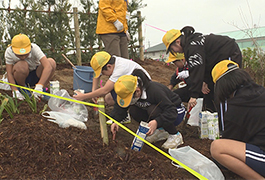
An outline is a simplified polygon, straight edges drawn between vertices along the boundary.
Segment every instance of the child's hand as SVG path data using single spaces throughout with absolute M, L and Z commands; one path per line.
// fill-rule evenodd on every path
M 118 131 L 119 127 L 116 123 L 113 123 L 111 126 L 111 131 L 113 135 L 113 140 L 115 140 L 116 136 L 116 132 Z
M 73 98 L 77 99 L 75 100 L 80 100 L 81 101 L 86 99 L 85 96 L 85 94 L 80 92 L 76 90 L 74 92 Z
M 154 120 L 152 120 L 148 123 L 149 131 L 145 134 L 149 135 L 152 135 L 157 128 L 157 122 L 154 118 Z

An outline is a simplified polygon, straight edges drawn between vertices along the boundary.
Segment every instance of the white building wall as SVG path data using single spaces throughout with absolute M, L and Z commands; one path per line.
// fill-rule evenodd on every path
M 166 61 L 168 57 L 168 55 L 166 55 L 166 51 L 161 51 L 157 52 L 146 52 L 145 51 L 144 56 L 146 59 L 150 59 L 162 61 Z

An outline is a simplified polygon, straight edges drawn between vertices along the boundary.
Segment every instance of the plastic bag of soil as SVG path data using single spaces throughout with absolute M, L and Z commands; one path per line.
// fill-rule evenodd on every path
M 70 101 L 65 100 L 53 97 L 51 97 L 48 102 L 48 104 L 49 108 L 53 111 L 61 112 L 67 114 L 80 121 L 85 122 L 87 121 L 88 116 L 88 112 L 86 106 L 82 104 L 77 103 Z M 54 94 L 55 95 L 71 99 L 73 99 L 65 89 L 61 89 Z
M 0 89 L 7 90 L 11 90 L 11 88 L 9 84 L 1 83 L 0 84 Z M 1 80 L 0 78 L 0 80 L 4 82 L 8 82 L 8 80 L 6 76 L 7 75 L 7 71 L 3 76 Z
M 225 179 L 221 171 L 216 164 L 206 157 L 194 149 L 189 146 L 186 146 L 175 149 L 169 149 L 169 154 L 174 158 L 192 169 L 208 179 L 220 180 L 224 180 Z

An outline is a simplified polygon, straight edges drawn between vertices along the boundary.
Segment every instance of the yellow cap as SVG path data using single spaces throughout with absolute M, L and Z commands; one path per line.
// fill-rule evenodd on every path
M 176 53 L 172 54 L 170 51 L 169 56 L 169 57 L 167 61 L 165 62 L 167 63 L 172 62 L 177 60 L 181 60 L 184 59 L 184 53 Z
M 226 74 L 234 70 L 239 68 L 239 65 L 233 61 L 229 60 L 223 60 L 216 64 L 212 70 L 212 74 L 213 82 L 216 83 L 217 81 L 218 80 Z
M 137 76 L 129 75 L 123 75 L 118 79 L 114 85 L 114 89 L 117 95 L 117 102 L 119 105 L 119 106 L 124 108 L 129 106 L 131 102 L 132 98 L 137 86 Z
M 162 40 L 166 47 L 166 48 L 168 54 L 169 49 L 168 49 L 171 43 L 179 37 L 181 36 L 181 32 L 180 30 L 172 29 L 168 31 L 167 31 L 165 35 L 163 36 Z
M 12 39 L 11 42 L 11 46 L 14 53 L 18 55 L 22 55 L 27 54 L 31 51 L 31 42 L 27 35 L 23 34 L 17 34 L 19 35 L 15 35 Z
M 98 52 L 94 55 L 93 56 L 90 62 L 90 64 L 94 71 L 94 77 L 97 78 L 100 76 L 102 69 L 102 67 L 106 65 L 109 60 L 110 60 L 111 56 L 110 54 L 104 51 L 99 51 L 101 52 Z

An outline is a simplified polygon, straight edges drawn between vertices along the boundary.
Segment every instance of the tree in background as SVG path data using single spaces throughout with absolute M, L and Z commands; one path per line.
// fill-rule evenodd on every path
M 36 42 L 41 42 L 40 46 L 45 47 L 47 55 L 54 58 L 57 62 L 61 59 L 63 59 L 61 55 L 62 53 L 66 53 L 68 48 L 73 48 L 75 47 L 74 43 L 74 39 L 73 32 L 70 25 L 71 21 L 71 15 L 67 14 L 71 9 L 71 5 L 68 0 L 58 0 L 54 1 L 46 0 L 37 1 L 42 7 L 43 10 L 48 9 L 48 13 L 42 13 L 39 19 L 38 19 L 40 23 L 38 28 L 40 31 L 36 37 Z
M 140 11 L 138 10 L 147 6 L 147 5 L 142 3 L 142 0 L 131 0 L 133 1 L 129 1 L 128 11 L 130 15 L 130 18 L 128 22 L 128 29 L 132 39 L 129 43 L 129 58 L 130 56 L 133 60 L 134 59 L 139 57 L 139 45 L 137 46 L 135 45 L 139 42 L 138 35 L 138 27 L 144 20 L 144 18 L 139 19 L 139 18 L 137 15 L 137 11 Z
M 248 7 L 249 12 L 249 15 L 246 15 L 247 12 L 242 10 L 240 7 L 239 12 L 243 23 L 245 27 L 244 29 L 240 28 L 235 24 L 231 24 L 234 26 L 244 33 L 245 35 L 251 39 L 252 43 L 252 47 L 250 48 L 244 49 L 242 50 L 243 62 L 243 68 L 247 70 L 250 74 L 257 84 L 262 84 L 260 85 L 264 86 L 265 66 L 265 56 L 264 52 L 261 47 L 262 44 L 259 44 L 258 41 L 257 34 L 258 26 L 257 24 L 253 22 L 253 19 L 251 9 L 249 4 L 247 0 L 246 2 Z M 250 18 L 250 21 L 248 21 L 248 18 Z
M 4 7 L 6 9 L 0 11 L 0 21 L 2 25 L 0 29 L 1 41 L 0 48 L 1 46 L 0 56 L 4 62 L 4 53 L 13 36 L 19 33 L 23 33 L 29 36 L 32 42 L 37 43 L 48 57 L 53 57 L 58 64 L 63 58 L 60 54 L 69 52 L 75 48 L 74 29 L 72 29 L 73 25 L 73 13 L 71 12 L 72 6 L 68 0 L 20 0 L 20 5 L 15 8 L 15 10 L 11 10 L 10 7 Z M 97 20 L 98 4 L 94 4 L 94 0 L 80 0 L 83 10 L 77 14 L 79 14 L 80 37 L 81 41 L 81 48 L 83 51 L 82 56 L 83 62 L 89 62 L 94 53 L 99 50 L 102 50 L 102 44 L 95 32 Z M 129 53 L 131 58 L 137 58 L 139 45 L 137 47 L 138 37 L 138 25 L 143 21 L 143 17 L 139 23 L 136 15 L 138 10 L 146 6 L 142 4 L 142 0 L 130 0 L 128 7 L 128 12 L 130 13 L 131 17 L 128 23 L 129 27 L 129 32 L 133 40 L 129 42 Z M 71 61 L 76 62 L 76 56 L 71 56 Z
M 39 45 L 44 52 L 48 57 L 52 57 L 56 60 L 62 59 L 61 54 L 67 52 L 65 47 L 69 48 L 70 47 L 74 48 L 73 41 L 74 43 L 73 33 L 70 27 L 71 16 L 66 13 L 70 10 L 71 6 L 68 1 L 62 0 L 43 0 L 20 0 L 21 7 L 16 7 L 15 11 L 6 12 L 6 18 L 2 21 L 6 21 L 5 31 L 5 35 L 4 39 L 9 43 L 10 43 L 13 36 L 19 33 L 27 34 L 31 40 L 31 41 Z M 0 11 L 3 13 L 5 11 Z M 7 48 L 5 46 L 4 50 Z
M 84 49 L 82 54 L 81 54 L 83 63 L 84 62 L 90 62 L 91 57 L 95 54 L 96 49 L 93 48 L 98 47 L 100 48 L 97 49 L 101 49 L 101 46 L 100 46 L 101 42 L 99 42 L 98 37 L 96 33 L 97 15 L 98 9 L 93 2 L 94 1 L 84 0 L 80 0 L 80 1 L 82 5 L 83 11 L 81 11 L 79 20 L 80 30 L 80 35 L 81 45 Z
M 242 50 L 243 60 L 243 68 L 250 73 L 250 74 L 255 81 L 257 83 L 263 86 L 264 86 L 265 67 L 265 55 L 261 48 L 259 46 L 255 46 L 255 48 L 250 48 L 244 49 Z

